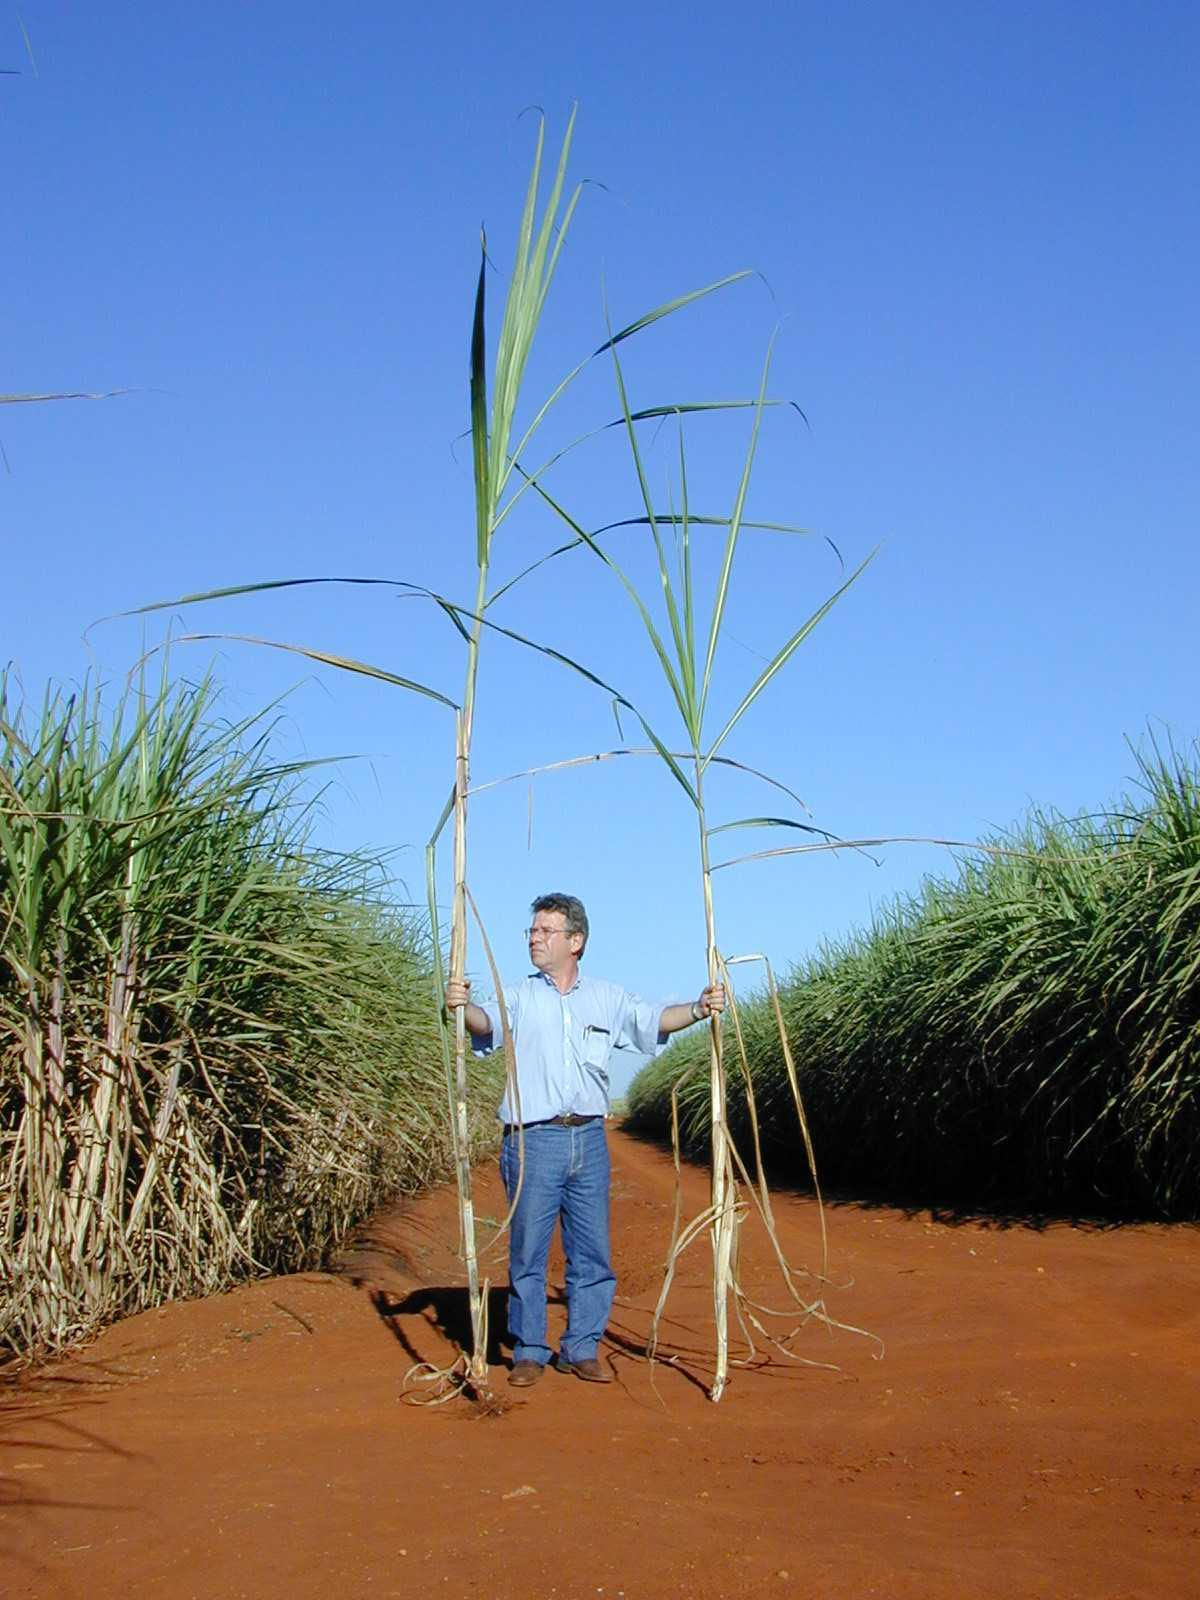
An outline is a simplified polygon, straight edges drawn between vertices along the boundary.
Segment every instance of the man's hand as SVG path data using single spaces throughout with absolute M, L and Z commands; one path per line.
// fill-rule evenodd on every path
M 459 1011 L 463 1013 L 466 1030 L 475 1038 L 489 1038 L 492 1033 L 492 1023 L 487 1013 L 479 1006 L 470 1001 L 471 981 L 465 977 L 460 980 L 451 980 L 446 983 L 444 994 L 446 1010 L 452 1014 Z
M 718 982 L 705 988 L 695 1003 L 694 1008 L 698 1020 L 707 1018 L 714 1014 L 722 1013 L 726 1005 L 726 999 L 724 986 Z
M 447 1010 L 452 1011 L 460 1009 L 470 1004 L 470 980 L 465 978 L 460 980 L 449 980 L 445 987 L 445 1005 Z
M 700 1021 L 721 1013 L 725 1009 L 726 997 L 724 986 L 718 982 L 705 988 L 697 1000 L 666 1007 L 660 1015 L 659 1030 L 661 1035 L 666 1036 L 682 1030 Z

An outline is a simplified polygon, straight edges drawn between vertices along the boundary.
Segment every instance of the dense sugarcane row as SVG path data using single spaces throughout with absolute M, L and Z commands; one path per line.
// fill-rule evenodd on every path
M 308 1267 L 382 1194 L 448 1175 L 452 1165 L 427 940 L 422 927 L 390 907 L 378 864 L 312 848 L 300 769 L 272 759 L 267 721 L 221 722 L 210 688 L 162 685 L 107 706 L 96 691 L 53 697 L 33 711 L 6 685 L 0 703 L 0 1352 L 60 1349 L 114 1317 L 173 1297 L 215 1291 L 256 1270 Z M 483 1087 L 475 1139 L 490 1137 L 489 1092 Z
M 1200 756 L 1152 750 L 1143 761 L 1139 793 L 1107 813 L 1073 819 L 1038 813 L 979 856 L 960 862 L 957 877 L 927 881 L 917 896 L 892 906 L 866 934 L 829 948 L 796 970 L 782 988 L 782 1005 L 825 1187 L 898 1201 L 1083 1214 L 1177 1218 L 1200 1215 Z M 766 1160 L 777 1172 L 804 1183 L 808 1174 L 775 1022 L 765 997 L 742 1006 L 741 1015 Z M 635 1124 L 666 1137 L 670 1130 L 672 1085 L 691 1071 L 679 1094 L 681 1135 L 687 1151 L 698 1156 L 708 1147 L 709 1093 L 700 1064 L 705 1045 L 689 1039 L 650 1065 L 633 1084 L 628 1103 Z M 728 1117 L 733 1136 L 750 1144 L 746 1086 L 730 1075 Z

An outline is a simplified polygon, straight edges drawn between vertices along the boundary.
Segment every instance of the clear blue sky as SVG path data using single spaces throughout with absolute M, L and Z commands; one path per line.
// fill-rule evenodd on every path
M 772 388 L 805 408 L 768 417 L 750 511 L 827 534 L 853 564 L 879 543 L 881 554 L 748 719 L 729 752 L 787 781 L 836 832 L 978 836 L 1040 802 L 1070 810 L 1097 805 L 1124 788 L 1147 720 L 1196 738 L 1198 10 L 1183 4 L 797 4 L 787 9 L 616 2 L 603 7 L 280 3 L 87 7 L 33 0 L 0 10 L 0 81 L 7 244 L 3 391 L 134 389 L 106 403 L 3 408 L 4 640 L 31 694 L 95 665 L 117 679 L 138 656 L 141 624 L 87 624 L 138 603 L 226 583 L 329 572 L 399 576 L 470 598 L 472 539 L 465 380 L 479 225 L 487 223 L 498 308 L 535 129 L 523 107 L 543 106 L 555 142 L 573 99 L 581 104 L 573 173 L 590 179 L 528 378 L 529 405 L 603 335 L 603 294 L 618 322 L 742 266 L 764 274 L 627 346 L 635 404 L 752 394 L 771 329 L 783 318 Z M 474 809 L 472 881 L 507 971 L 521 970 L 528 897 L 549 886 L 580 892 L 596 927 L 588 964 L 649 994 L 681 998 L 700 987 L 704 943 L 692 818 L 671 782 L 648 762 L 622 762 L 538 782 L 529 847 L 525 785 L 480 797 Z M 354 756 L 325 797 L 321 836 L 336 846 L 399 848 L 398 870 L 421 897 L 421 846 L 451 781 L 451 728 L 440 709 L 282 657 L 228 645 L 217 657 L 230 705 L 248 710 L 293 685 L 280 734 L 285 750 Z M 871 863 L 798 857 L 719 875 L 719 934 L 727 952 L 764 949 L 784 968 L 947 861 L 934 852 L 899 847 Z M 462 664 L 446 624 L 385 596 L 329 589 L 202 608 L 185 625 L 252 632 L 358 655 L 459 693 Z M 614 745 L 607 702 L 541 659 L 497 643 L 485 651 L 475 765 L 477 781 Z M 496 619 L 578 655 L 670 726 L 647 648 L 627 605 L 593 558 L 574 557 L 517 590 Z M 747 535 L 719 668 L 723 706 L 839 576 L 824 543 Z M 558 481 L 583 522 L 595 526 L 639 509 L 628 457 L 616 433 L 582 451 Z M 735 490 L 745 419 L 698 419 L 689 426 L 694 510 L 727 511 Z M 615 415 L 611 370 L 598 362 L 549 439 Z M 496 552 L 506 573 L 559 540 L 551 520 L 531 508 Z M 723 817 L 776 808 L 737 780 L 715 796 Z M 651 454 L 664 496 L 675 440 L 664 431 Z M 178 664 L 199 674 L 209 655 L 190 645 Z M 642 572 L 633 532 L 613 546 Z

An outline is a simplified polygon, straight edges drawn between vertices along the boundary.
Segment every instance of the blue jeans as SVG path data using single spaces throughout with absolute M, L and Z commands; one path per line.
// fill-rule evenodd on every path
M 609 1156 L 603 1119 L 579 1126 L 535 1125 L 524 1130 L 524 1177 L 510 1232 L 508 1324 L 514 1340 L 514 1360 L 546 1364 L 553 1355 L 547 1343 L 546 1267 L 555 1224 L 561 1219 L 563 1246 L 567 1261 L 566 1279 L 568 1322 L 561 1353 L 571 1362 L 595 1357 L 612 1307 L 616 1280 L 611 1268 L 609 1237 Z M 511 1206 L 518 1179 L 518 1137 L 516 1132 L 504 1135 L 499 1166 Z

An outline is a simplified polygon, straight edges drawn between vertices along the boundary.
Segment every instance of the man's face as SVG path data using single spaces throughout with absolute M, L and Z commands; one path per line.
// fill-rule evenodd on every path
M 571 957 L 577 958 L 583 943 L 582 934 L 566 932 L 566 918 L 563 912 L 537 912 L 528 931 L 529 952 L 532 963 L 540 971 L 550 974 L 562 971 Z

